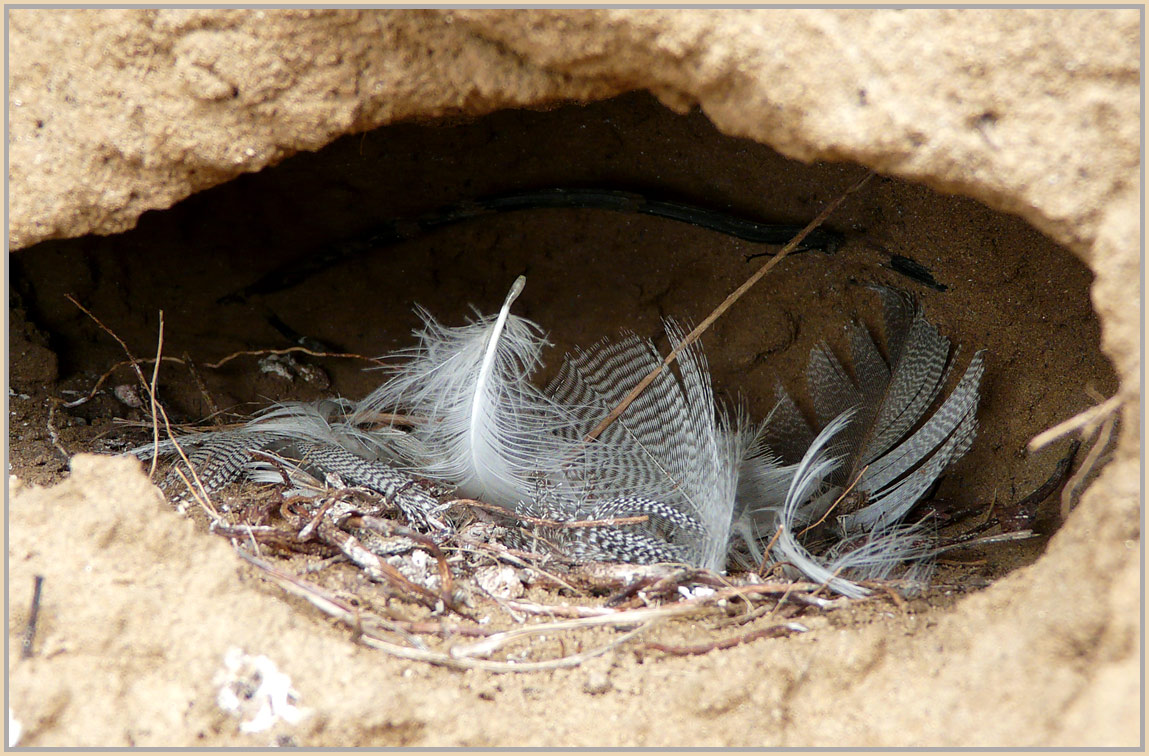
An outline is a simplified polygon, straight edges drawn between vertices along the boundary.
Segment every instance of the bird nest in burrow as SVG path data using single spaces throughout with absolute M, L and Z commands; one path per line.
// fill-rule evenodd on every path
M 186 364 L 188 380 L 214 405 L 189 357 L 164 356 L 162 316 L 156 360 L 127 359 L 139 383 L 114 386 L 114 395 L 147 415 L 132 449 L 124 432 L 101 447 L 142 458 L 175 507 L 232 542 L 236 553 L 272 582 L 348 626 L 357 641 L 401 657 L 459 668 L 522 671 L 570 666 L 619 646 L 669 617 L 719 617 L 703 642 L 683 646 L 635 640 L 642 652 L 685 655 L 804 631 L 803 615 L 867 601 L 902 601 L 930 590 L 962 589 L 961 555 L 971 549 L 1032 538 L 1039 505 L 1061 490 L 1068 504 L 1092 465 L 1083 466 L 1067 486 L 1076 442 L 1033 493 L 969 507 L 935 497 L 938 479 L 975 444 L 985 355 L 976 345 L 953 346 L 912 295 L 897 287 L 866 283 L 883 314 L 881 323 L 847 322 L 848 359 L 820 341 L 805 360 L 807 414 L 781 385 L 765 417 L 752 417 L 741 401 L 717 397 L 702 344 L 706 330 L 750 287 L 795 251 L 833 252 L 842 238 L 820 224 L 868 175 L 804 227 L 761 224 L 695 207 L 606 191 L 547 191 L 469 203 L 391 225 L 304 264 L 276 271 L 231 295 L 233 301 L 296 283 L 335 260 L 397 238 L 397 228 L 431 229 L 483 213 L 560 204 L 650 213 L 785 245 L 695 327 L 666 317 L 660 341 L 623 330 L 569 350 L 550 381 L 539 381 L 544 326 L 512 312 L 526 278 L 516 278 L 499 311 L 448 324 L 423 308 L 413 343 L 379 359 L 332 353 L 319 344 L 233 354 L 202 366 L 213 370 L 242 357 L 258 357 L 261 372 L 322 383 L 322 372 L 301 359 L 324 356 L 359 358 L 385 366 L 377 388 L 359 402 L 333 397 L 275 403 L 245 422 L 174 425 L 156 394 L 159 364 Z M 600 646 L 570 651 L 561 640 L 567 631 L 590 627 L 626 629 Z M 923 285 L 940 287 L 925 267 L 891 259 L 891 269 Z M 94 398 L 114 371 L 107 371 L 85 395 L 54 407 L 73 410 Z M 957 558 L 945 580 L 933 578 L 938 561 Z M 114 331 L 74 302 L 122 346 Z

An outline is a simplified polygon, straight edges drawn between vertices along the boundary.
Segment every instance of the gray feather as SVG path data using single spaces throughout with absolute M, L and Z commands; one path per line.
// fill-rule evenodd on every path
M 258 482 L 281 482 L 282 475 L 252 453 L 261 452 L 279 457 L 290 474 L 302 471 L 322 481 L 328 474 L 336 474 L 350 485 L 368 488 L 392 500 L 414 523 L 426 525 L 443 511 L 437 500 L 410 476 L 393 468 L 388 460 L 395 458 L 409 442 L 401 432 L 387 428 L 377 431 L 366 431 L 345 420 L 349 404 L 341 400 L 322 400 L 314 403 L 286 403 L 273 406 L 241 428 L 235 430 L 204 432 L 137 448 L 128 453 L 143 459 L 176 454 L 176 440 L 184 450 L 192 467 L 209 495 L 232 483 L 246 479 Z M 161 483 L 162 488 L 174 491 L 182 481 L 176 469 L 193 479 L 180 459 Z
M 601 541 L 595 548 L 623 561 L 650 562 L 670 556 L 692 565 L 719 571 L 724 567 L 733 515 L 739 465 L 747 437 L 741 416 L 728 414 L 715 402 L 705 357 L 698 342 L 679 353 L 676 367 L 664 367 L 657 377 L 593 443 L 581 440 L 629 393 L 641 378 L 662 364 L 663 359 L 652 341 L 626 332 L 616 341 L 603 341 L 589 349 L 572 351 L 546 393 L 580 419 L 568 430 L 571 462 L 555 475 L 564 482 L 552 494 L 569 502 L 570 511 L 585 519 L 605 513 L 650 515 L 655 527 L 594 534 Z M 682 341 L 684 331 L 668 321 L 665 328 L 672 345 Z
M 418 345 L 391 355 L 401 361 L 384 383 L 358 405 L 352 420 L 365 420 L 380 411 L 401 412 L 419 420 L 411 434 L 419 443 L 418 451 L 406 460 L 412 472 L 459 487 L 460 494 L 511 508 L 530 498 L 538 482 L 537 471 L 558 458 L 564 444 L 557 431 L 570 422 L 565 410 L 544 396 L 529 380 L 541 363 L 541 350 L 546 343 L 537 324 L 510 313 L 510 307 L 526 282 L 521 276 L 513 285 L 498 315 L 480 318 L 462 326 L 446 327 L 420 308 L 423 326 L 416 334 Z
M 807 371 L 808 387 L 821 430 L 796 469 L 782 465 L 769 441 L 782 445 L 807 436 L 795 403 L 785 394 L 743 461 L 740 495 L 752 500 L 740 503 L 739 533 L 760 543 L 780 530 L 779 551 L 809 577 L 826 582 L 851 596 L 856 588 L 827 582 L 827 576 L 843 571 L 865 577 L 883 576 L 899 562 L 921 560 L 929 556 L 928 540 L 918 527 L 898 524 L 948 467 L 967 453 L 975 437 L 979 384 L 984 371 L 984 353 L 977 353 L 950 395 L 928 417 L 954 365 L 949 342 L 931 325 L 909 295 L 886 287 L 873 286 L 883 300 L 888 364 L 867 329 L 857 323 L 850 332 L 853 376 L 824 343 L 814 348 Z M 807 551 L 794 534 L 798 529 L 821 518 L 852 484 L 852 494 L 863 503 L 854 511 L 842 512 L 836 519 L 839 540 L 818 556 Z M 779 480 L 793 475 L 784 503 L 778 504 Z M 751 539 L 749 552 L 758 556 L 762 551 Z M 794 459 L 792 447 L 785 458 Z

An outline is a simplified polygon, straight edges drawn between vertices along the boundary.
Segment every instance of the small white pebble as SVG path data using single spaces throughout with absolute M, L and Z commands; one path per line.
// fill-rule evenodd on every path
M 583 685 L 583 691 L 588 694 L 593 695 L 599 695 L 608 692 L 613 686 L 607 674 L 601 671 L 592 671 L 588 673 Z
M 290 724 L 297 724 L 307 712 L 297 706 L 299 695 L 291 686 L 290 678 L 278 670 L 277 666 L 268 657 L 248 655 L 236 647 L 231 647 L 224 656 L 224 667 L 215 677 L 215 684 L 220 686 L 217 695 L 217 705 L 224 711 L 240 720 L 239 731 L 246 734 L 267 731 L 281 720 Z

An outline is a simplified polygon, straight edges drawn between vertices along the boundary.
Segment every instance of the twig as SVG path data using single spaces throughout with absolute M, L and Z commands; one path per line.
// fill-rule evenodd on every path
M 57 429 L 55 427 L 55 414 L 57 403 L 54 399 L 50 399 L 48 416 L 46 424 L 50 439 L 54 447 L 62 456 L 65 463 L 70 460 L 70 456 L 61 443 Z
M 334 597 L 315 586 L 285 573 L 260 560 L 237 549 L 239 556 L 267 573 L 270 578 L 288 592 L 305 599 L 321 611 L 353 628 L 360 628 L 359 643 L 397 657 L 461 670 L 476 669 L 497 673 L 531 672 L 573 667 L 603 654 L 627 642 L 649 628 L 652 623 L 644 624 L 609 643 L 586 652 L 538 662 L 494 661 L 470 658 L 454 658 L 450 655 L 415 647 L 400 646 L 380 638 L 368 627 L 363 627 L 359 615 Z M 386 628 L 400 633 L 403 629 L 392 623 L 386 623 L 381 620 Z
M 117 342 L 128 357 L 131 365 L 142 387 L 146 390 L 149 388 L 148 383 L 145 379 L 139 367 L 139 362 L 131 352 L 124 341 L 90 311 L 82 305 L 71 294 L 65 294 L 65 297 L 97 324 L 100 328 Z
M 354 536 L 340 529 L 328 520 L 318 522 L 316 533 L 323 541 L 338 548 L 354 563 L 358 566 L 374 581 L 394 586 L 419 597 L 423 603 L 432 608 L 442 599 L 433 591 L 408 579 L 392 565 L 386 562 L 370 551 Z
M 825 512 L 820 519 L 808 526 L 798 533 L 799 538 L 811 530 L 824 522 L 829 515 L 846 497 L 857 484 L 868 469 L 869 465 L 866 465 L 858 474 L 850 484 Z
M 1033 452 L 1039 450 L 1053 441 L 1079 429 L 1097 425 L 1105 417 L 1111 415 L 1120 405 L 1120 395 L 1114 395 L 1100 404 L 1090 408 L 1046 430 L 1031 439 L 1028 445 L 1029 451 Z
M 145 379 L 139 366 L 140 361 L 136 359 L 122 339 L 92 313 L 68 293 L 64 296 L 90 318 L 119 344 L 127 356 L 140 384 L 149 395 L 153 412 L 153 423 L 156 422 L 156 411 L 163 419 L 166 431 L 181 459 L 187 467 L 200 490 L 202 497 L 198 496 L 188 480 L 177 467 L 177 472 L 196 500 L 216 519 L 220 519 L 219 515 L 210 504 L 210 497 L 174 434 L 170 421 L 162 404 L 158 403 L 151 385 Z M 161 314 L 161 337 L 160 344 L 162 347 L 162 311 Z M 159 437 L 153 436 L 157 442 Z
M 441 589 L 441 599 L 445 605 L 450 606 L 454 601 L 454 588 L 453 579 L 446 558 L 437 544 L 429 537 L 412 529 L 386 519 L 370 515 L 360 515 L 349 517 L 345 524 L 351 527 L 361 526 L 375 531 L 385 536 L 399 535 L 409 539 L 428 552 L 437 560 Z
M 235 553 L 249 563 L 263 571 L 287 592 L 305 599 L 328 614 L 342 620 L 353 628 L 362 628 L 364 616 L 357 608 L 349 606 L 333 594 L 315 584 L 279 569 L 267 562 L 246 552 L 242 549 L 236 548 Z M 421 641 L 408 634 L 399 624 L 376 615 L 370 615 L 366 619 L 387 631 L 399 634 L 421 649 L 426 647 Z
M 464 646 L 455 645 L 450 649 L 449 654 L 453 659 L 479 658 L 488 656 L 511 642 L 532 636 L 553 634 L 559 632 L 590 627 L 648 625 L 652 622 L 699 612 L 709 607 L 696 600 L 651 608 L 621 611 L 614 614 L 579 618 L 559 622 L 538 624 L 494 634 L 481 641 Z
M 461 658 L 487 655 L 511 642 L 525 637 L 587 627 L 612 626 L 618 627 L 651 622 L 703 612 L 724 600 L 760 593 L 765 594 L 782 594 L 796 590 L 815 590 L 822 587 L 811 583 L 795 583 L 791 584 L 755 584 L 724 589 L 705 596 L 656 607 L 618 611 L 612 614 L 581 617 L 568 621 L 540 624 L 494 634 L 478 643 L 463 647 L 457 646 L 451 649 L 450 653 L 453 658 Z
M 34 588 L 29 617 L 22 640 L 22 658 L 32 658 L 34 649 L 34 642 L 37 628 L 38 616 L 41 603 L 42 589 L 45 578 L 41 575 L 34 575 Z
M 585 591 L 579 589 L 567 581 L 537 565 L 533 560 L 539 559 L 539 555 L 514 549 L 495 543 L 488 543 L 461 536 L 457 536 L 457 541 L 464 546 L 469 547 L 495 555 L 496 558 L 522 568 L 531 570 L 548 579 L 556 586 L 567 589 L 576 595 L 585 595 Z
M 425 418 L 415 416 L 393 413 L 375 412 L 369 421 L 377 425 L 413 427 L 428 422 Z
M 1028 529 L 978 537 L 972 534 L 965 534 L 939 542 L 930 552 L 931 555 L 939 555 L 957 549 L 962 549 L 1008 542 L 1027 540 L 1037 536 L 1033 531 Z
M 1081 466 L 1063 488 L 1061 499 L 1061 520 L 1066 520 L 1079 495 L 1080 489 L 1086 479 L 1098 465 L 1103 453 L 1111 444 L 1116 427 L 1117 414 L 1109 414 L 1095 434 L 1093 443 Z
M 191 481 L 177 465 L 174 470 L 196 502 L 212 517 L 213 522 L 222 521 L 222 517 L 210 502 L 210 497 L 198 475 L 183 451 L 182 447 L 172 437 L 173 442 L 193 479 L 197 485 L 193 486 Z
M 213 399 L 207 389 L 189 354 L 184 352 L 184 362 L 198 390 L 205 400 L 210 416 L 217 427 L 222 426 L 221 412 Z
M 316 534 L 324 541 L 338 548 L 373 580 L 400 588 L 421 598 L 426 605 L 433 609 L 439 602 L 456 613 L 469 619 L 474 619 L 464 609 L 460 607 L 453 594 L 449 571 L 440 551 L 434 546 L 434 551 L 438 553 L 440 569 L 440 594 L 406 578 L 399 570 L 366 548 L 356 537 L 340 528 L 329 519 L 320 519 L 316 528 Z M 383 522 L 378 518 L 370 519 Z M 446 578 L 442 576 L 446 570 Z M 322 517 L 322 511 L 318 517 Z
M 619 404 L 584 438 L 584 442 L 593 441 L 612 423 L 617 419 L 642 392 L 666 368 L 688 347 L 695 341 L 722 315 L 755 284 L 791 252 L 849 196 L 859 190 L 875 175 L 873 171 L 868 171 L 865 176 L 835 199 L 796 235 L 773 257 L 736 289 L 671 351 L 660 365 L 645 376 Z
M 117 363 L 110 368 L 101 375 L 87 395 L 75 400 L 60 404 L 65 408 L 72 408 L 84 404 L 92 399 L 98 392 L 103 383 L 116 371 L 123 367 L 134 365 L 138 360 L 126 360 Z M 184 360 L 174 357 L 163 357 L 162 360 L 184 365 Z M 138 362 L 144 363 L 151 362 L 151 359 L 140 359 Z
M 382 365 L 386 364 L 380 360 L 353 353 L 334 353 L 313 351 L 302 347 L 294 347 L 280 350 L 255 350 L 235 352 L 214 363 L 203 363 L 207 368 L 218 369 L 228 362 L 244 355 L 281 354 L 292 352 L 303 352 L 315 357 L 349 358 L 360 359 Z M 100 388 L 114 372 L 125 366 L 135 366 L 141 363 L 151 363 L 151 359 L 138 359 L 133 358 L 115 364 L 101 375 L 87 395 L 62 405 L 66 408 L 79 406 L 91 400 L 98 392 Z M 166 356 L 162 357 L 163 361 L 189 366 L 195 381 L 203 392 L 203 386 L 194 370 L 192 360 L 186 354 L 184 358 Z M 69 294 L 65 296 L 99 324 L 98 320 L 87 310 L 78 304 Z M 109 329 L 100 324 L 106 332 L 111 333 Z M 209 406 L 213 403 L 208 396 Z
M 214 521 L 209 526 L 209 531 L 227 538 L 241 539 L 246 538 L 296 553 L 313 553 L 317 548 L 323 553 L 331 554 L 335 547 L 322 543 L 305 543 L 300 541 L 297 533 L 292 530 L 265 525 L 229 525 L 222 521 Z M 346 557 L 339 551 L 336 558 L 346 561 Z
M 781 637 L 800 632 L 807 632 L 808 628 L 798 622 L 788 622 L 749 632 L 742 635 L 712 642 L 685 646 L 677 645 L 669 645 L 656 642 L 647 642 L 643 644 L 642 648 L 677 656 L 702 655 L 714 650 L 726 649 L 759 639 Z
M 763 555 L 759 570 L 759 575 L 765 577 L 768 564 L 768 559 L 773 547 L 779 538 L 784 528 L 780 525 L 763 551 Z
M 752 610 L 748 612 L 719 620 L 715 624 L 716 628 L 723 628 L 734 625 L 744 625 L 768 614 L 773 615 L 783 605 L 787 598 L 788 594 L 784 594 L 772 605 L 766 604 L 756 608 L 751 605 Z
M 547 605 L 512 599 L 506 599 L 502 602 L 510 609 L 527 614 L 544 616 L 582 618 L 587 617 L 603 616 L 617 613 L 618 610 L 607 607 L 589 606 Z
M 234 352 L 213 363 L 203 363 L 206 367 L 217 369 L 229 362 L 241 356 L 274 355 L 280 355 L 292 353 L 303 353 L 310 356 L 321 357 L 358 359 L 378 364 L 382 366 L 388 364 L 382 360 L 354 353 L 336 353 L 312 350 L 304 347 L 292 347 L 283 349 L 244 350 Z
M 156 390 L 159 368 L 161 363 L 164 334 L 164 325 L 163 312 L 159 309 L 158 328 L 157 352 L 150 386 L 148 392 L 150 400 L 153 435 L 153 449 L 158 449 L 159 443 L 159 427 L 157 417 L 157 405 Z M 156 453 L 152 457 L 149 473 L 149 479 L 154 475 L 160 454 Z
M 510 673 L 533 672 L 575 667 L 593 658 L 600 656 L 621 645 L 647 630 L 654 623 L 648 623 L 628 632 L 611 642 L 586 652 L 564 656 L 551 660 L 531 662 L 495 661 L 480 659 L 465 658 L 457 659 L 444 654 L 407 648 L 386 642 L 366 633 L 359 641 L 365 645 L 402 658 L 427 662 L 432 664 L 459 669 L 478 669 L 493 673 Z
M 999 511 L 985 521 L 991 524 L 995 521 L 1000 524 L 1003 530 L 1018 530 L 1031 528 L 1035 521 L 1039 506 L 1065 485 L 1073 462 L 1081 442 L 1075 439 L 1070 442 L 1068 451 L 1057 464 L 1048 479 L 1031 493 L 1012 505 L 998 507 Z

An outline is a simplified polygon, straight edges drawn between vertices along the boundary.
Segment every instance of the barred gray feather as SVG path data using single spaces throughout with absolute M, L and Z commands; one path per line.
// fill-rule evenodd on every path
M 716 404 L 704 353 L 697 342 L 678 353 L 677 368 L 664 367 L 655 379 L 593 443 L 582 440 L 632 389 L 640 379 L 662 364 L 663 358 L 651 340 L 625 332 L 617 341 L 603 341 L 587 349 L 572 352 L 545 394 L 569 409 L 579 421 L 560 432 L 568 439 L 570 451 L 562 468 L 550 471 L 553 478 L 562 482 L 550 495 L 569 501 L 570 516 L 588 520 L 608 511 L 616 517 L 638 514 L 652 515 L 646 526 L 592 534 L 600 540 L 595 548 L 617 560 L 644 563 L 668 558 L 717 571 L 724 567 L 732 522 L 739 464 L 747 438 L 741 415 L 732 415 Z M 668 320 L 665 328 L 671 344 L 681 343 L 683 330 Z
M 266 445 L 263 450 L 277 457 L 294 483 L 299 471 L 322 482 L 336 475 L 344 485 L 368 489 L 382 495 L 399 508 L 413 525 L 424 530 L 434 530 L 443 527 L 437 521 L 446 508 L 423 484 L 408 474 L 376 460 L 366 459 L 339 445 L 298 438 L 280 438 Z M 275 483 L 285 482 L 279 469 L 270 462 L 258 459 L 251 462 L 249 476 L 254 482 Z
M 393 468 L 388 462 L 410 443 L 401 432 L 389 429 L 368 432 L 344 420 L 349 405 L 341 400 L 323 400 L 313 403 L 287 403 L 273 406 L 240 429 L 190 434 L 155 445 L 146 445 L 127 452 L 142 459 L 175 454 L 177 440 L 209 495 L 243 478 L 261 482 L 282 482 L 282 475 L 252 453 L 261 452 L 279 456 L 290 475 L 301 470 L 322 481 L 329 474 L 337 474 L 345 483 L 370 489 L 392 500 L 413 523 L 426 526 L 443 511 L 439 502 L 410 476 Z M 160 484 L 166 490 L 174 490 L 181 481 L 176 469 L 188 474 L 186 466 L 181 459 Z
M 826 500 L 826 493 L 836 494 L 839 489 L 827 483 L 835 468 L 843 462 L 842 458 L 831 455 L 828 450 L 833 438 L 848 427 L 852 418 L 849 410 L 830 422 L 818 435 L 796 470 L 778 519 L 779 524 L 775 546 L 779 561 L 792 565 L 809 579 L 823 584 L 842 595 L 856 598 L 868 595 L 870 591 L 857 583 L 855 579 L 881 579 L 887 577 L 896 566 L 908 562 L 915 562 L 917 579 L 924 578 L 926 560 L 935 553 L 922 526 L 915 525 L 876 529 L 854 537 L 841 540 L 820 556 L 812 553 L 802 544 L 798 512 L 810 500 Z
M 814 348 L 807 371 L 808 387 L 821 430 L 807 451 L 796 471 L 780 463 L 782 458 L 792 459 L 794 438 L 806 438 L 809 431 L 793 400 L 785 392 L 743 461 L 741 495 L 753 498 L 740 507 L 745 513 L 738 527 L 744 538 L 763 540 L 779 533 L 792 535 L 780 552 L 811 578 L 820 580 L 843 569 L 868 577 L 884 574 L 899 561 L 925 558 L 927 540 L 918 528 L 898 524 L 947 468 L 969 450 L 975 437 L 979 384 L 984 371 L 984 354 L 978 351 L 948 398 L 922 423 L 922 419 L 939 396 L 955 363 L 948 340 L 931 325 L 909 295 L 883 286 L 872 286 L 881 296 L 886 322 L 887 364 L 867 329 L 856 324 L 851 331 L 852 376 L 825 343 Z M 792 533 L 822 518 L 848 488 L 851 496 L 841 501 L 835 523 L 840 541 L 820 558 L 806 552 Z M 778 499 L 779 480 L 788 474 L 795 476 L 783 503 Z M 785 448 L 787 457 L 772 454 L 771 442 Z M 752 557 L 762 552 L 749 540 Z

